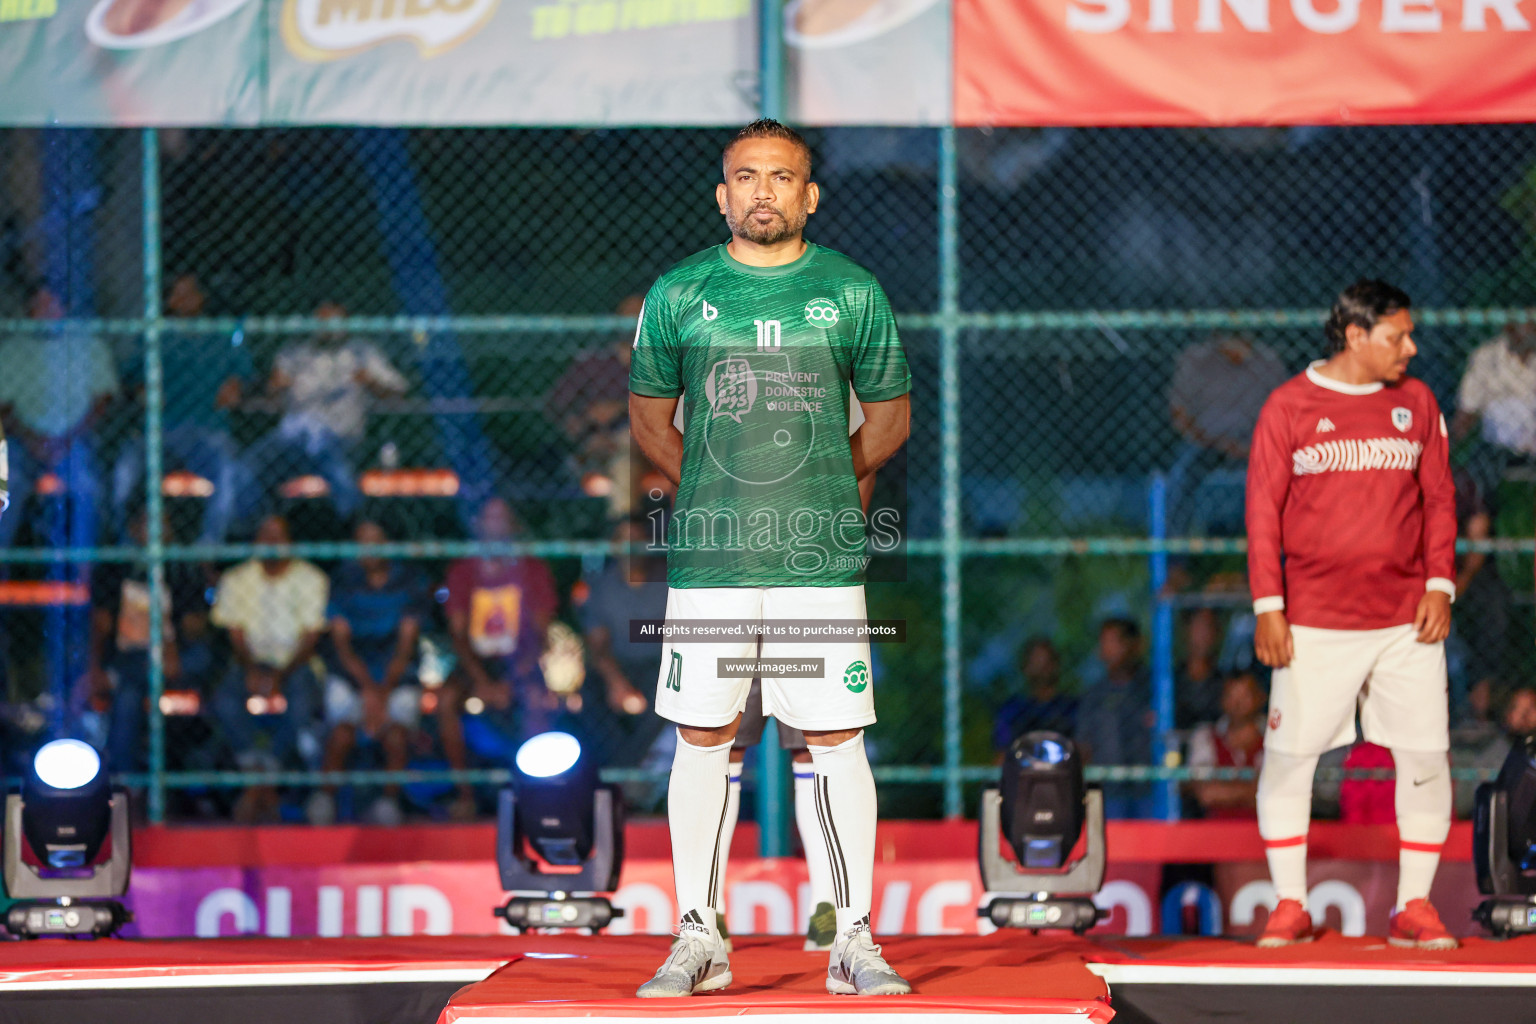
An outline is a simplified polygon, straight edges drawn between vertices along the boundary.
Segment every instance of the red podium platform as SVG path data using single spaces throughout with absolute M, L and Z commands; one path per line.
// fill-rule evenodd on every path
M 827 955 L 802 951 L 801 940 L 779 937 L 737 938 L 731 960 L 734 984 L 722 992 L 685 999 L 638 1000 L 634 989 L 651 976 L 667 954 L 669 939 L 653 936 L 540 939 L 537 952 L 525 952 L 488 978 L 453 995 L 438 1024 L 484 1024 L 535 1017 L 581 1017 L 588 1021 L 749 1016 L 758 1021 L 782 1020 L 805 1024 L 821 1019 L 848 1021 L 920 1016 L 941 1018 L 948 1024 L 984 1017 L 987 1021 L 1107 1023 L 1111 1017 L 1105 984 L 1086 969 L 1081 946 L 1015 935 L 1008 941 L 967 937 L 909 937 L 884 940 L 885 954 L 915 986 L 912 996 L 875 998 L 833 997 L 824 992 Z

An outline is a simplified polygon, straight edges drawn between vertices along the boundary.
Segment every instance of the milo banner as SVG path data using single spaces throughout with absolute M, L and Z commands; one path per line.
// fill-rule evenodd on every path
M 0 0 L 0 124 L 129 125 L 252 125 L 260 122 L 264 104 L 261 69 L 264 51 L 263 11 L 259 0 Z
M 756 35 L 750 0 L 268 0 L 271 63 L 266 120 L 281 123 L 423 124 L 723 124 L 749 119 L 755 106 L 751 79 L 741 71 L 755 66 Z
M 285 124 L 469 125 L 731 125 L 751 118 L 757 108 L 757 16 L 754 0 L 0 0 L 0 125 L 240 125 Z M 949 117 L 948 0 L 790 0 L 785 15 L 789 91 L 796 120 L 811 123 L 943 124 Z

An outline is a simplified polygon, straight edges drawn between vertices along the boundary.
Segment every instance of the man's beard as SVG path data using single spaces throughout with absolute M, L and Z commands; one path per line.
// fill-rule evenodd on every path
M 743 216 L 738 218 L 733 210 L 728 217 L 728 224 L 733 233 L 759 245 L 773 245 L 796 236 L 803 230 L 808 216 L 803 204 L 797 216 L 792 218 L 782 210 L 771 206 L 756 205 L 746 210 Z M 770 210 L 780 216 L 766 224 L 755 222 L 752 218 L 753 214 L 763 209 Z

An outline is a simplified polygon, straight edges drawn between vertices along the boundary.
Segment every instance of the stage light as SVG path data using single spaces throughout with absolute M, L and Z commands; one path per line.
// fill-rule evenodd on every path
M 51 934 L 82 935 L 109 934 L 130 918 L 117 902 L 75 903 L 80 899 L 108 900 L 126 893 L 130 868 L 130 836 L 127 792 L 111 788 L 99 754 L 87 744 L 70 738 L 46 743 L 35 755 L 21 792 L 6 797 L 3 849 L 3 876 L 8 893 L 15 899 L 48 901 L 17 903 L 10 908 L 5 924 L 14 933 L 27 936 Z
M 597 773 L 590 759 L 583 759 L 581 745 L 574 736 L 563 732 L 546 732 L 530 738 L 517 751 L 514 761 L 514 788 L 518 798 L 518 815 L 522 834 L 530 840 L 543 860 L 554 866 L 579 866 L 591 852 L 594 797 L 598 782 Z
M 999 927 L 1070 929 L 1081 934 L 1102 917 L 1092 898 L 1102 885 L 1105 865 L 1103 793 L 1085 786 L 1080 755 L 1070 739 L 1052 732 L 1030 732 L 1012 743 L 1001 769 L 1001 789 L 991 786 L 982 793 L 979 838 L 979 863 L 986 891 L 977 912 Z M 1074 860 L 1072 854 L 1086 827 L 1087 839 L 1083 854 Z M 1005 839 L 1014 856 L 1012 862 L 1004 856 L 1002 846 Z
M 22 817 L 24 836 L 36 857 L 50 869 L 80 868 L 94 860 L 110 828 L 111 795 L 98 753 L 86 743 L 69 738 L 46 743 L 34 757 L 33 770 L 24 783 L 23 796 L 25 811 Z
M 501 791 L 498 809 L 497 859 L 503 888 L 513 895 L 496 913 L 517 930 L 545 927 L 597 931 L 621 914 L 603 894 L 615 890 L 622 861 L 623 815 L 618 793 L 598 782 L 598 767 L 573 735 L 548 731 L 528 739 L 513 758 L 513 783 Z
M 1053 733 L 1037 732 L 1024 735 L 1011 746 L 1003 764 L 1001 818 L 1004 834 L 1019 864 L 1027 868 L 1058 869 L 1063 865 L 1081 833 L 1084 814 L 1084 783 L 1081 763 L 1073 742 Z
M 1474 814 L 1474 864 L 1480 892 L 1491 897 L 1476 908 L 1473 916 L 1497 937 L 1536 932 L 1536 737 L 1526 737 L 1513 747 L 1495 780 L 1477 787 Z

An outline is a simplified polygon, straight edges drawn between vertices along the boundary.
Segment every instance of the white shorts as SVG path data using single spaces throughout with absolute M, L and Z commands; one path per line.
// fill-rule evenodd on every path
M 749 638 L 741 641 L 666 642 L 663 647 L 655 708 L 660 716 L 685 727 L 718 728 L 733 722 L 746 706 L 753 675 L 721 676 L 719 659 L 790 658 L 804 660 L 823 659 L 822 674 L 811 678 L 784 678 L 765 675 L 761 680 L 763 712 L 792 727 L 812 731 L 834 731 L 859 728 L 876 722 L 868 640 L 786 642 L 764 639 Z M 864 586 L 841 587 L 705 588 L 669 588 L 666 620 L 670 624 L 696 619 L 749 621 L 806 620 L 867 620 Z
M 1352 743 L 1356 739 L 1355 718 L 1357 707 L 1365 740 L 1389 748 L 1427 752 L 1448 751 L 1448 687 L 1444 643 L 1420 644 L 1413 624 L 1374 630 L 1336 630 L 1291 626 L 1295 654 L 1290 665 L 1273 673 L 1265 749 L 1307 756 Z
M 363 700 L 356 686 L 336 675 L 327 676 L 325 690 L 325 724 L 329 727 L 344 725 L 362 726 L 363 718 Z M 392 722 L 413 730 L 419 724 L 421 692 L 417 686 L 397 686 L 387 697 L 387 719 Z

